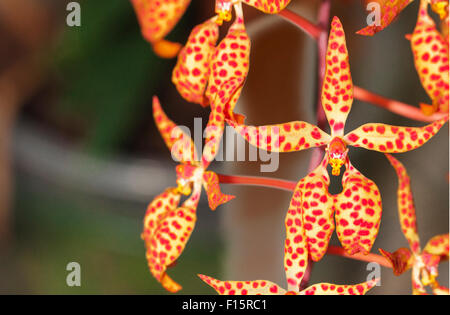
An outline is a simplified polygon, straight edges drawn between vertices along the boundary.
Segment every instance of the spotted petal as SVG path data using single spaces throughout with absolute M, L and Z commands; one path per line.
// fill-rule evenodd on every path
M 209 285 L 221 295 L 282 295 L 286 293 L 286 291 L 273 282 L 263 280 L 249 281 L 223 281 L 215 279 L 211 277 L 199 274 L 198 276 L 206 283 Z
M 321 283 L 313 285 L 307 288 L 300 293 L 302 295 L 364 295 L 372 288 L 377 284 L 378 280 L 369 281 L 355 285 L 338 285 L 327 283 Z
M 156 125 L 172 155 L 173 159 L 180 162 L 195 164 L 198 159 L 198 157 L 194 143 L 189 135 L 185 132 L 172 121 L 169 119 L 163 110 L 156 95 L 153 99 L 153 114 Z
M 432 237 L 426 245 L 423 251 L 432 255 L 440 256 L 446 259 L 448 259 L 449 255 L 449 234 L 441 234 L 443 235 L 439 235 Z
M 194 228 L 196 220 L 196 208 L 198 204 L 201 186 L 197 186 L 194 191 L 191 197 L 183 203 L 181 207 L 175 209 L 171 208 L 158 222 L 158 225 L 152 235 L 144 233 L 144 238 L 146 245 L 146 256 L 151 273 L 162 285 L 167 290 L 171 292 L 176 292 L 182 289 L 180 285 L 170 278 L 166 271 L 168 267 L 174 263 L 181 254 Z
M 361 251 L 365 254 L 369 253 L 378 233 L 382 210 L 381 198 L 378 188 L 374 182 L 364 176 L 348 162 L 342 181 L 343 190 L 340 194 L 336 196 L 336 212 L 335 216 L 336 222 L 336 231 L 339 239 L 342 245 L 349 254 L 355 254 Z
M 316 126 L 302 121 L 295 121 L 282 124 L 263 126 L 258 127 L 254 126 L 240 125 L 231 121 L 226 121 L 251 144 L 257 147 L 268 151 L 277 152 L 287 152 L 298 151 L 314 147 L 319 147 L 328 144 L 332 138 Z
M 357 32 L 357 34 L 369 36 L 372 36 L 387 27 L 400 13 L 406 6 L 410 4 L 414 0 L 377 0 L 376 3 L 380 5 L 381 12 L 380 13 L 380 21 L 379 25 L 374 24 L 366 27 Z M 364 4 L 374 3 L 374 0 L 366 0 Z
M 179 51 L 182 45 L 164 40 L 164 38 L 176 25 L 184 13 L 190 3 L 190 0 L 168 0 L 164 1 L 156 0 L 130 0 L 133 6 L 137 16 L 141 29 L 142 35 L 147 41 L 151 43 L 156 54 L 165 58 L 174 58 Z
M 449 50 L 448 43 L 437 29 L 434 22 L 429 16 L 427 12 L 427 1 L 422 1 L 420 6 L 419 15 L 416 26 L 410 40 L 416 69 L 423 87 L 431 99 L 433 104 L 432 109 L 429 113 L 433 113 L 433 111 L 448 112 L 449 108 Z
M 345 35 L 343 27 L 339 19 L 334 16 L 331 26 L 326 57 L 326 63 L 325 76 L 322 88 L 322 92 L 321 101 L 332 131 L 332 135 L 341 136 L 343 135 L 345 123 L 353 102 L 353 85 L 350 70 L 348 53 L 346 45 Z
M 434 136 L 447 121 L 449 117 L 447 117 L 422 127 L 402 127 L 376 123 L 370 123 L 363 125 L 347 134 L 344 138 L 347 144 L 357 147 L 362 147 L 371 150 L 387 153 L 397 153 L 406 152 L 418 148 L 424 144 Z
M 207 193 L 209 205 L 212 210 L 215 210 L 218 206 L 227 202 L 235 198 L 235 196 L 231 195 L 223 194 L 220 190 L 218 175 L 211 171 L 206 171 L 203 176 L 203 184 Z
M 211 74 L 209 78 L 206 94 L 210 101 L 212 103 L 216 93 L 220 92 L 222 84 L 233 79 L 236 80 L 236 79 L 244 81 L 247 76 L 249 69 L 250 40 L 246 32 L 244 22 L 242 17 L 237 16 L 235 21 L 229 29 L 227 34 L 223 40 L 218 45 L 212 58 L 211 67 Z M 238 97 L 242 87 L 236 91 Z
M 215 17 L 195 27 L 192 31 L 185 46 L 181 50 L 178 57 L 177 63 L 172 73 L 172 81 L 179 92 L 187 101 L 200 104 L 204 106 L 209 105 L 209 100 L 204 97 L 204 95 L 210 73 L 210 66 L 212 57 L 215 51 L 215 46 L 219 35 L 217 22 Z
M 292 0 L 242 0 L 242 2 L 252 6 L 259 10 L 265 12 L 263 13 L 273 14 L 278 13 L 284 9 L 290 2 Z

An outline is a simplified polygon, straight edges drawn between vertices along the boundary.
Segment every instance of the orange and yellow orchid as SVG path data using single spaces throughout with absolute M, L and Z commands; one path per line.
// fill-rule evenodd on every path
M 143 37 L 151 44 L 155 53 L 159 56 L 165 58 L 172 58 L 176 56 L 181 48 L 181 44 L 168 41 L 164 39 L 175 26 L 178 22 L 190 4 L 191 0 L 167 0 L 163 1 L 159 0 L 130 0 L 136 13 Z
M 423 87 L 432 100 L 432 105 L 421 104 L 422 111 L 426 114 L 432 114 L 437 111 L 444 113 L 448 113 L 449 109 L 449 51 L 448 42 L 442 34 L 437 30 L 434 22 L 429 16 L 427 11 L 428 5 L 427 0 L 421 0 L 417 23 L 413 33 L 409 37 L 413 54 L 416 69 Z
M 223 131 L 224 125 L 224 116 L 219 105 L 213 107 L 206 131 L 206 139 L 202 159 L 198 158 L 194 142 L 182 129 L 169 119 L 162 109 L 158 99 L 154 96 L 153 103 L 153 113 L 155 122 L 162 136 L 174 159 L 180 162 L 176 169 L 178 187 L 169 187 L 152 201 L 148 207 L 144 220 L 144 229 L 142 235 L 146 245 L 146 255 L 151 273 L 162 285 L 166 289 L 171 292 L 178 292 L 182 287 L 167 275 L 166 269 L 175 262 L 182 252 L 194 228 L 196 220 L 196 211 L 199 201 L 202 185 L 207 192 L 210 209 L 215 210 L 218 206 L 231 200 L 235 197 L 221 193 L 217 174 L 206 170 L 216 154 Z M 227 84 L 222 87 L 222 91 L 234 91 L 237 85 Z M 181 195 L 191 195 L 179 208 Z M 217 102 L 228 101 L 224 98 L 216 97 Z
M 327 283 L 321 283 L 310 286 L 303 290 L 300 290 L 300 285 L 307 269 L 309 253 L 308 252 L 306 229 L 306 224 L 301 216 L 294 210 L 289 210 L 286 216 L 285 223 L 287 234 L 285 242 L 285 257 L 284 261 L 287 283 L 287 290 L 272 282 L 264 280 L 248 281 L 222 281 L 203 275 L 198 275 L 201 279 L 212 287 L 221 295 L 323 295 L 363 295 L 377 284 L 377 280 L 373 280 L 355 285 L 338 285 Z M 293 233 L 297 236 L 292 238 Z
M 281 124 L 257 127 L 253 126 L 239 125 L 232 121 L 228 121 L 250 144 L 269 151 L 282 152 L 298 151 L 313 147 L 327 146 L 325 157 L 318 167 L 304 178 L 298 182 L 288 212 L 294 212 L 305 221 L 307 247 L 312 259 L 318 262 L 325 253 L 335 226 L 333 216 L 335 216 L 337 235 L 343 246 L 350 255 L 360 252 L 369 253 L 378 232 L 382 210 L 380 193 L 375 183 L 364 176 L 352 166 L 347 155 L 349 146 L 360 147 L 375 151 L 390 153 L 406 152 L 421 146 L 431 139 L 447 121 L 448 116 L 423 127 L 406 127 L 394 126 L 378 123 L 368 123 L 344 135 L 344 125 L 353 103 L 353 88 L 344 31 L 339 18 L 333 17 L 326 56 L 326 69 L 321 98 L 323 107 L 331 129 L 331 136 L 318 127 L 302 121 L 297 121 Z M 328 193 L 329 179 L 326 164 L 332 166 L 332 175 L 339 176 L 341 167 L 345 165 L 346 170 L 342 179 L 343 190 L 340 194 L 332 196 Z M 288 239 L 294 239 L 298 236 L 296 229 L 288 229 Z
M 438 264 L 444 260 L 448 260 L 449 256 L 449 234 L 438 235 L 429 240 L 425 248 L 421 250 L 419 236 L 417 232 L 416 215 L 412 191 L 411 190 L 410 179 L 404 166 L 399 161 L 387 153 L 386 156 L 397 173 L 399 184 L 397 195 L 398 195 L 398 211 L 399 219 L 402 231 L 409 244 L 409 248 L 401 248 L 392 253 L 386 251 L 382 249 L 379 251 L 392 263 L 394 275 L 399 275 L 412 268 L 412 288 L 413 294 L 426 294 L 426 286 L 430 286 L 434 294 L 440 295 L 443 294 L 449 295 L 449 289 L 442 286 L 436 281 L 438 274 Z
M 239 86 L 234 92 L 229 101 L 225 105 L 224 112 L 227 118 L 232 120 L 243 121 L 243 117 L 232 112 L 240 94 L 249 69 L 250 41 L 245 29 L 241 5 L 235 4 L 236 20 L 229 29 L 227 34 L 217 47 L 215 47 L 218 36 L 217 16 L 210 19 L 194 28 L 186 44 L 180 52 L 177 63 L 172 74 L 172 80 L 179 92 L 187 101 L 196 103 L 206 106 L 210 105 L 217 93 L 224 93 L 220 90 L 220 86 L 226 82 L 239 82 Z

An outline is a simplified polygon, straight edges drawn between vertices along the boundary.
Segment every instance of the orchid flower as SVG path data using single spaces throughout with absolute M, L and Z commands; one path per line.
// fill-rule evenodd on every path
M 165 40 L 164 38 L 176 25 L 186 10 L 189 5 L 191 0 L 167 0 L 163 1 L 159 0 L 131 0 L 138 19 L 143 37 L 151 44 L 155 53 L 159 56 L 165 58 L 172 58 L 176 56 L 182 46 L 178 43 L 176 43 Z
M 432 114 L 437 111 L 441 112 L 448 113 L 449 109 L 449 50 L 448 43 L 442 34 L 437 31 L 434 21 L 429 16 L 427 12 L 428 4 L 426 0 L 421 0 L 417 23 L 413 33 L 410 37 L 411 45 L 414 57 L 415 66 L 423 86 L 429 96 L 432 100 L 432 105 L 421 104 L 422 111 L 426 114 Z
M 417 232 L 415 208 L 410 183 L 410 179 L 404 166 L 399 161 L 387 153 L 386 156 L 397 173 L 399 184 L 397 195 L 398 195 L 398 209 L 399 219 L 402 231 L 409 244 L 409 249 L 405 248 L 401 248 L 394 252 L 390 253 L 382 249 L 379 251 L 392 263 L 394 275 L 399 275 L 409 269 L 412 269 L 412 286 L 413 294 L 426 294 L 425 286 L 431 286 L 434 294 L 449 294 L 448 288 L 440 286 L 436 279 L 438 275 L 438 264 L 444 260 L 448 260 L 449 256 L 449 234 L 437 235 L 430 240 L 422 251 L 420 248 L 420 240 Z
M 352 166 L 348 157 L 348 146 L 360 147 L 375 151 L 390 153 L 406 152 L 422 146 L 444 125 L 448 117 L 425 126 L 416 128 L 394 126 L 378 123 L 368 123 L 344 135 L 344 126 L 353 101 L 353 88 L 343 27 L 338 18 L 333 18 L 326 56 L 326 69 L 321 99 L 331 130 L 331 136 L 318 127 L 303 121 L 297 121 L 274 125 L 256 127 L 236 124 L 233 120 L 228 122 L 251 144 L 267 151 L 284 152 L 300 151 L 308 148 L 326 146 L 326 153 L 320 165 L 297 184 L 289 210 L 297 213 L 298 219 L 304 218 L 307 244 L 312 260 L 319 261 L 325 253 L 334 228 L 334 213 L 337 227 L 337 234 L 343 246 L 350 255 L 358 252 L 369 253 L 378 232 L 382 209 L 380 193 L 375 183 L 361 174 L 357 169 Z M 342 178 L 343 192 L 335 196 L 328 193 L 329 179 L 326 164 L 332 165 L 332 175 L 339 176 L 341 167 L 345 165 L 346 170 Z M 297 233 L 296 229 L 288 230 L 288 235 L 295 239 Z
M 182 287 L 167 275 L 167 268 L 175 262 L 182 252 L 194 228 L 196 220 L 196 211 L 199 201 L 202 185 L 208 194 L 208 202 L 211 209 L 215 210 L 218 206 L 231 200 L 235 197 L 221 193 L 217 174 L 206 170 L 209 164 L 217 153 L 217 148 L 220 141 L 224 126 L 224 116 L 219 104 L 213 107 L 206 131 L 206 141 L 201 161 L 198 157 L 193 140 L 184 131 L 168 118 L 162 109 L 158 99 L 154 96 L 153 103 L 153 114 L 157 126 L 174 159 L 181 162 L 176 168 L 178 187 L 169 187 L 152 201 L 148 207 L 144 221 L 144 229 L 142 236 L 146 245 L 146 256 L 151 273 L 162 285 L 165 289 L 171 292 L 178 292 Z M 226 95 L 231 95 L 236 88 L 236 85 L 227 84 L 221 87 Z M 188 199 L 179 207 L 181 195 L 191 195 Z M 215 105 L 222 101 L 227 102 L 227 98 L 215 97 Z
M 212 103 L 212 99 L 217 93 L 221 93 L 220 86 L 226 82 L 239 82 L 239 86 L 229 101 L 225 104 L 224 113 L 228 119 L 236 120 L 242 122 L 244 117 L 233 113 L 234 107 L 240 94 L 249 69 L 250 41 L 245 29 L 243 18 L 242 8 L 240 4 L 234 5 L 236 13 L 236 20 L 229 29 L 228 33 L 222 41 L 215 47 L 218 37 L 218 28 L 217 23 L 218 17 L 216 16 L 195 27 L 191 33 L 186 44 L 180 52 L 177 63 L 173 71 L 172 80 L 179 92 L 187 101 L 197 103 L 203 106 L 208 106 Z
M 300 290 L 300 283 L 304 276 L 307 269 L 308 259 L 308 247 L 306 241 L 306 224 L 302 216 L 298 216 L 296 210 L 289 210 L 286 216 L 285 223 L 287 234 L 285 242 L 285 257 L 284 262 L 287 281 L 287 290 L 272 282 L 264 280 L 248 281 L 222 281 L 203 275 L 198 275 L 201 279 L 212 287 L 221 295 L 315 295 L 363 295 L 369 290 L 377 284 L 378 280 L 369 281 L 355 285 L 338 285 L 327 283 L 321 283 L 310 286 L 303 290 Z M 297 235 L 294 238 L 293 234 Z

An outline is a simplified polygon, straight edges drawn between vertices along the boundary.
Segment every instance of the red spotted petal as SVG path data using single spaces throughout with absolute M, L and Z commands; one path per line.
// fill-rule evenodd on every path
M 208 276 L 203 275 L 199 274 L 198 276 L 206 283 L 216 290 L 220 295 L 282 295 L 286 293 L 286 291 L 273 282 L 263 280 L 249 281 L 221 281 Z
M 334 202 L 333 198 L 328 192 L 328 187 L 330 182 L 327 170 L 327 155 L 318 167 L 299 182 L 294 192 L 294 196 L 291 202 L 291 208 L 302 214 L 303 220 L 303 225 L 305 232 L 309 253 L 312 260 L 317 261 L 321 259 L 326 252 L 328 244 L 335 227 L 334 220 Z M 296 235 L 295 233 L 291 236 L 290 230 L 286 230 L 290 239 L 295 239 Z
M 216 18 L 212 18 L 194 28 L 189 37 L 186 44 L 180 52 L 177 63 L 172 74 L 172 81 L 179 92 L 187 101 L 200 104 L 204 106 L 209 105 L 209 100 L 204 97 L 205 92 L 210 72 L 211 59 L 215 51 L 215 46 L 219 35 L 217 22 L 215 22 Z
M 235 196 L 224 194 L 220 191 L 219 180 L 217 174 L 211 171 L 206 171 L 203 176 L 203 184 L 207 193 L 209 205 L 212 210 L 215 210 L 218 206 L 227 202 L 235 198 Z
M 398 205 L 398 211 L 401 228 L 404 235 L 407 240 L 412 251 L 416 254 L 420 253 L 420 240 L 417 232 L 415 208 L 410 183 L 410 179 L 404 166 L 399 161 L 387 153 L 386 156 L 395 170 L 397 174 L 399 182 L 399 185 L 397 193 Z
M 242 2 L 252 6 L 259 10 L 264 12 L 265 13 L 273 14 L 278 13 L 284 9 L 291 1 L 292 0 L 242 0 Z
M 298 151 L 314 147 L 319 147 L 328 144 L 332 138 L 316 126 L 302 121 L 297 121 L 280 124 L 256 127 L 255 126 L 239 125 L 237 123 L 230 121 L 226 121 L 251 144 L 257 147 L 268 151 L 277 152 L 287 152 Z
M 434 22 L 429 16 L 427 12 L 427 1 L 422 1 L 416 26 L 410 40 L 416 69 L 423 87 L 433 102 L 433 109 L 442 112 L 448 112 L 449 108 L 449 50 L 448 43 L 437 29 Z
M 167 116 L 163 110 L 156 95 L 153 99 L 153 114 L 155 122 L 162 136 L 174 159 L 181 162 L 195 164 L 198 159 L 198 157 L 194 143 L 189 135 L 187 134 L 172 121 Z
M 205 136 L 205 145 L 203 151 L 202 162 L 204 168 L 207 168 L 209 164 L 215 157 L 218 152 L 224 128 L 225 119 L 233 115 L 233 108 L 234 108 L 236 93 L 240 93 L 244 79 L 240 78 L 239 79 L 233 78 L 221 85 L 220 89 L 221 90 L 214 95 L 211 105 L 211 111 L 208 123 L 204 132 Z M 234 103 L 232 106 L 231 103 Z
M 372 36 L 387 27 L 400 13 L 406 6 L 410 4 L 414 0 L 377 0 L 376 2 L 380 4 L 381 12 L 380 21 L 380 25 L 374 25 L 368 26 L 364 28 L 357 32 L 357 34 L 369 36 Z M 371 0 L 366 0 L 365 2 L 366 4 L 375 1 Z
M 366 282 L 355 285 L 338 285 L 327 283 L 321 283 L 313 285 L 304 290 L 299 294 L 306 295 L 364 295 L 372 288 L 377 284 L 378 280 L 374 280 Z
M 158 220 L 158 224 L 152 235 L 144 233 L 144 238 L 146 246 L 146 256 L 151 273 L 162 285 L 167 290 L 171 292 L 176 292 L 180 290 L 181 286 L 169 277 L 166 272 L 168 266 L 172 265 L 181 254 L 185 247 L 194 228 L 196 220 L 196 210 L 201 190 L 201 186 L 197 186 L 189 199 L 185 201 L 181 207 L 173 209 L 173 207 Z
M 449 255 L 449 234 L 441 234 L 443 235 L 438 235 L 430 239 L 428 243 L 426 245 L 423 251 L 432 255 L 440 256 L 444 259 L 448 259 Z
M 162 57 L 169 58 L 175 57 L 181 47 L 178 43 L 173 43 L 163 40 L 163 39 L 176 25 L 184 13 L 190 3 L 190 0 L 170 0 L 166 1 L 154 0 L 130 0 L 135 10 L 141 29 L 142 34 L 145 39 L 153 45 L 155 52 Z
M 350 254 L 355 254 L 361 251 L 364 255 L 369 253 L 378 233 L 382 210 L 381 197 L 378 188 L 374 182 L 364 176 L 348 162 L 347 168 L 343 176 L 342 181 L 343 190 L 340 194 L 336 196 L 336 212 L 335 216 L 336 224 L 336 230 L 339 240 L 346 251 Z
M 345 135 L 344 140 L 350 145 L 357 147 L 362 147 L 371 150 L 387 153 L 400 153 L 409 151 L 418 148 L 424 144 L 434 136 L 447 121 L 449 117 L 441 119 L 423 127 L 406 127 L 394 126 L 377 123 L 369 123 L 361 126 Z
M 386 251 L 380 248 L 379 250 L 382 255 L 392 264 L 393 271 L 396 276 L 400 275 L 413 266 L 414 257 L 412 253 L 409 249 L 405 248 L 401 248 L 396 251 L 392 253 Z
M 221 87 L 225 82 L 229 82 L 232 80 L 240 80 L 244 81 L 247 76 L 249 69 L 250 41 L 245 29 L 244 22 L 242 18 L 237 15 L 235 23 L 230 27 L 226 36 L 218 45 L 212 58 L 211 67 L 211 74 L 209 78 L 206 94 L 210 101 L 212 103 L 217 93 L 221 91 Z M 237 97 L 240 95 L 240 89 L 236 91 Z M 232 106 L 234 108 L 235 101 Z
M 345 123 L 353 102 L 353 85 L 350 70 L 348 54 L 346 43 L 344 30 L 340 21 L 337 17 L 334 17 L 331 26 L 326 57 L 326 65 L 325 76 L 322 89 L 322 105 L 324 109 L 332 131 L 332 135 L 341 136 L 343 135 Z

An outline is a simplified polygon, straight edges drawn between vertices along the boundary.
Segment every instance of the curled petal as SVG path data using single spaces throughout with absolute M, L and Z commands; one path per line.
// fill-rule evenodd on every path
M 414 257 L 409 249 L 405 248 L 401 248 L 396 251 L 392 253 L 386 251 L 380 248 L 379 250 L 382 255 L 392 264 L 393 271 L 396 276 L 398 276 L 405 272 L 407 270 L 411 268 L 413 263 Z
M 145 39 L 152 44 L 155 51 L 159 56 L 166 58 L 171 58 L 175 57 L 181 47 L 180 44 L 167 41 L 163 39 L 174 27 L 182 16 L 190 3 L 190 0 L 172 0 L 168 1 L 150 0 L 130 0 L 135 10 L 141 29 L 142 34 Z
M 233 79 L 238 79 L 244 81 L 247 76 L 249 68 L 250 41 L 245 29 L 244 23 L 242 18 L 236 16 L 236 20 L 230 28 L 225 38 L 218 45 L 212 58 L 211 67 L 211 74 L 209 78 L 206 94 L 210 101 L 212 103 L 217 93 L 221 91 L 221 87 L 224 83 Z M 240 94 L 240 88 L 237 92 Z
M 327 162 L 326 157 L 317 168 L 307 176 L 298 182 L 293 194 L 285 220 L 286 233 L 284 262 L 289 291 L 299 292 L 299 288 L 307 267 L 309 254 L 309 250 L 311 250 L 311 257 L 315 260 L 319 260 L 323 255 L 326 250 L 330 236 L 334 229 L 334 223 L 332 219 L 333 214 L 331 205 L 332 199 L 327 190 L 329 183 L 329 179 L 326 169 Z M 319 203 L 323 202 L 325 206 L 319 208 Z M 313 220 L 315 215 L 317 215 L 317 219 Z
M 336 196 L 335 204 L 336 210 L 335 218 L 336 222 L 336 231 L 339 239 L 342 245 L 347 252 L 352 255 L 361 251 L 364 255 L 369 253 L 378 233 L 382 210 L 381 197 L 378 188 L 374 182 L 364 176 L 348 162 L 347 168 L 343 176 L 342 181 L 343 190 L 340 194 Z
M 369 36 L 372 36 L 387 27 L 400 13 L 406 6 L 410 4 L 414 0 L 379 0 L 377 1 L 381 8 L 380 25 L 373 24 L 366 27 L 357 32 L 357 34 Z M 373 0 L 366 0 L 365 2 L 366 4 L 373 3 Z M 374 7 L 366 7 L 372 10 Z
M 371 150 L 387 153 L 400 153 L 409 151 L 418 148 L 424 144 L 434 136 L 447 121 L 449 117 L 447 117 L 422 127 L 406 127 L 394 126 L 377 123 L 369 123 L 361 126 L 345 135 L 344 140 L 350 145 L 357 147 L 362 147 Z
M 287 152 L 298 151 L 314 147 L 319 147 L 328 144 L 332 138 L 316 126 L 302 121 L 297 121 L 280 124 L 255 127 L 257 126 L 238 125 L 237 123 L 230 121 L 226 121 L 251 144 L 257 147 L 268 151 L 277 152 Z
M 153 99 L 153 114 L 156 125 L 172 155 L 175 160 L 181 162 L 194 164 L 198 159 L 198 157 L 194 143 L 189 135 L 185 132 L 172 121 L 169 119 L 163 110 L 156 95 Z
M 146 256 L 151 273 L 162 285 L 167 290 L 171 292 L 176 292 L 180 290 L 181 286 L 169 277 L 166 272 L 167 268 L 175 262 L 181 254 L 185 247 L 194 228 L 196 220 L 196 208 L 198 204 L 201 186 L 198 185 L 194 188 L 194 192 L 190 198 L 183 203 L 181 207 L 171 210 L 160 220 L 158 225 L 151 237 L 145 238 L 146 250 Z
M 416 216 L 414 202 L 410 184 L 410 179 L 404 166 L 399 161 L 387 153 L 386 156 L 395 170 L 397 174 L 399 182 L 399 185 L 397 193 L 399 219 L 402 231 L 406 238 L 412 251 L 417 255 L 420 251 L 420 240 L 417 231 L 416 220 Z
M 220 295 L 282 295 L 286 293 L 286 291 L 273 282 L 263 280 L 249 281 L 221 281 L 208 276 L 199 274 L 198 276 L 206 283 L 216 290 Z
M 235 198 L 235 196 L 224 194 L 220 191 L 219 180 L 217 174 L 211 171 L 206 171 L 203 176 L 203 184 L 205 188 L 208 198 L 209 205 L 212 210 L 215 210 L 218 206 L 227 202 Z
M 205 142 L 202 159 L 203 167 L 207 168 L 209 164 L 215 157 L 218 152 L 224 128 L 225 120 L 227 118 L 234 115 L 233 112 L 234 105 L 237 100 L 234 100 L 236 93 L 240 93 L 244 79 L 240 78 L 233 78 L 222 84 L 219 91 L 214 94 L 211 105 L 211 111 L 208 122 L 204 132 Z
M 340 21 L 337 17 L 333 17 L 326 56 L 326 63 L 325 76 L 322 88 L 322 94 L 321 98 L 323 107 L 330 125 L 332 131 L 332 135 L 343 136 L 344 126 L 353 102 L 353 85 L 350 70 L 344 30 Z
M 200 104 L 204 106 L 209 105 L 209 100 L 204 97 L 205 92 L 210 72 L 210 63 L 215 50 L 215 46 L 219 35 L 217 22 L 215 22 L 216 18 L 212 18 L 194 28 L 189 37 L 186 44 L 180 52 L 178 58 L 177 63 L 172 74 L 172 81 L 179 92 L 187 101 Z
M 439 235 L 435 236 L 429 240 L 425 247 L 423 251 L 432 255 L 441 256 L 441 258 L 448 259 L 449 255 L 449 234 L 441 234 L 443 235 Z
M 274 14 L 278 13 L 281 11 L 289 4 L 291 0 L 242 0 L 242 2 L 254 7 L 259 10 L 265 12 L 263 13 Z
M 355 285 L 338 285 L 327 283 L 321 283 L 313 285 L 304 290 L 299 294 L 306 295 L 362 295 L 366 294 L 369 290 L 375 286 L 379 280 L 373 280 Z
M 429 16 L 427 12 L 427 1 L 422 1 L 416 26 L 410 40 L 416 69 L 423 87 L 433 102 L 432 110 L 442 112 L 448 112 L 449 108 L 449 50 L 448 43 L 437 29 L 434 22 Z
M 330 182 L 326 167 L 327 165 L 327 155 L 321 164 L 313 171 L 300 181 L 294 193 L 294 197 L 300 195 L 291 201 L 291 205 L 298 207 L 297 211 L 301 210 L 308 249 L 311 259 L 318 262 L 326 252 L 332 234 L 335 228 L 334 219 L 334 202 L 333 198 L 328 192 L 328 187 Z M 295 235 L 291 238 L 295 239 Z

